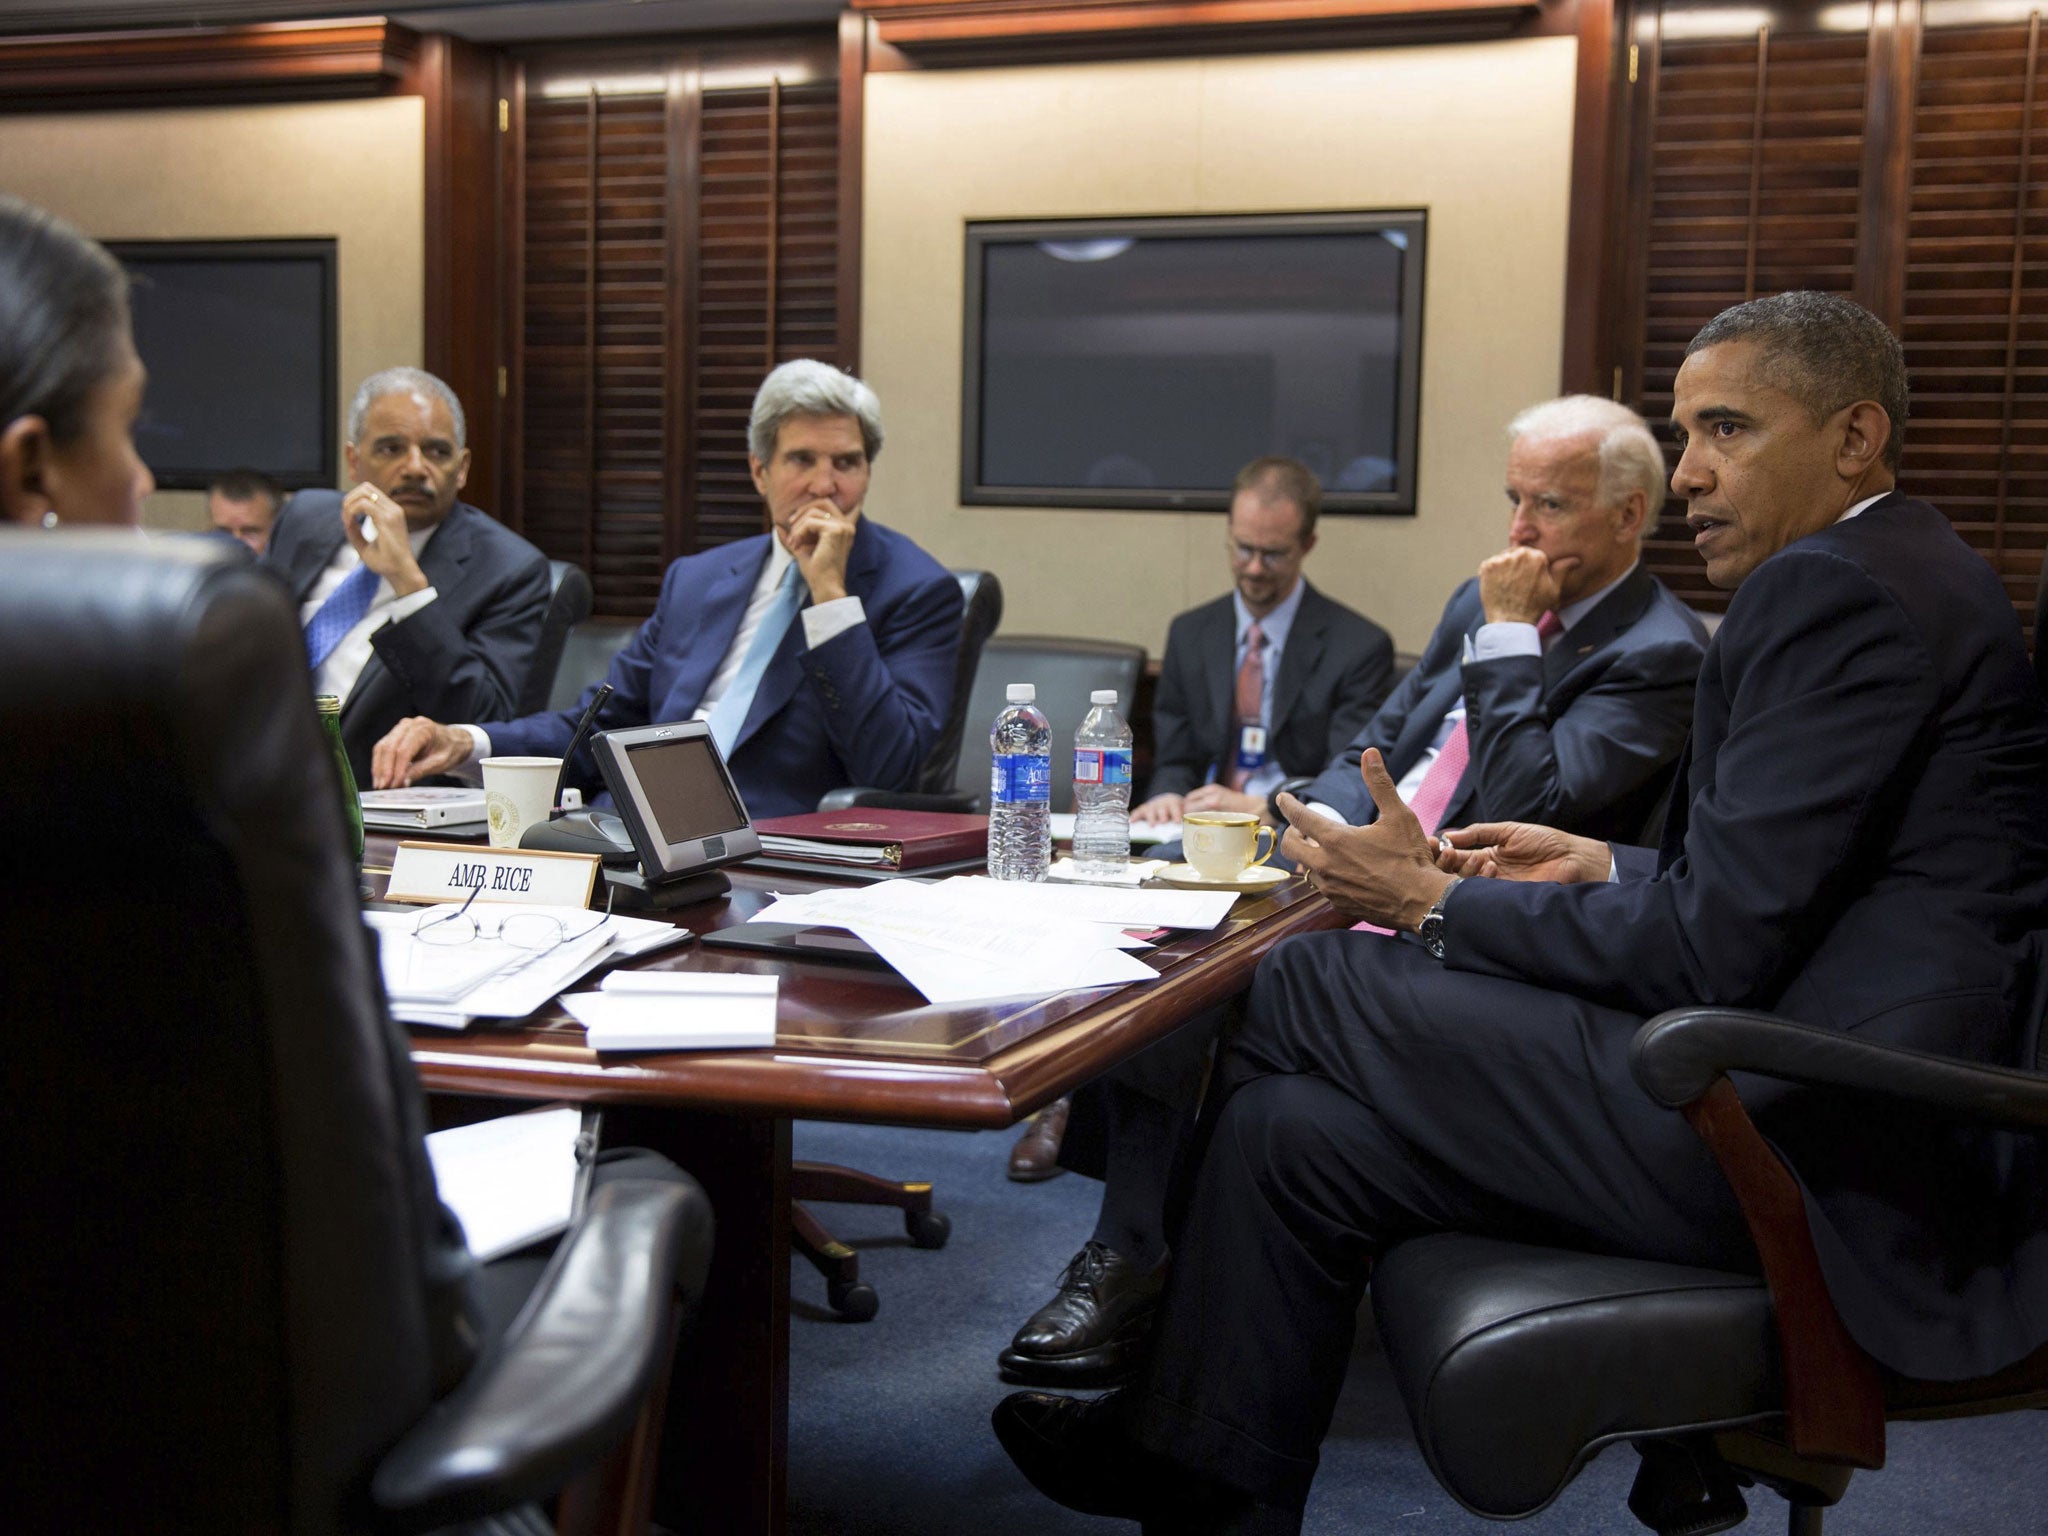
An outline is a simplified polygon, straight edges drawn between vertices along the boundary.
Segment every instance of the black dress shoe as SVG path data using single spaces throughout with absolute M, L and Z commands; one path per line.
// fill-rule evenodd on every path
M 1143 1536 L 1299 1536 L 1300 1507 L 1268 1504 L 1216 1483 L 1129 1440 L 1121 1428 L 1121 1393 L 1086 1399 L 1030 1391 L 1011 1394 L 993 1409 L 992 1423 L 999 1442 L 1033 1487 L 1056 1502 L 1079 1513 L 1141 1522 Z
M 1039 1111 L 1026 1126 L 1008 1156 L 1008 1178 L 1020 1182 L 1037 1182 L 1050 1179 L 1065 1171 L 1057 1160 L 1069 1116 L 1071 1100 L 1063 1096 Z
M 1139 1521 L 1155 1516 L 1158 1459 L 1128 1444 L 1116 1422 L 1117 1394 L 1091 1400 L 1029 1391 L 1010 1394 L 993 1409 L 992 1426 L 1006 1453 L 1035 1488 L 1064 1507 L 1090 1515 Z
M 1141 1275 L 1125 1258 L 1100 1242 L 1089 1241 L 1062 1272 L 1055 1296 L 1030 1317 L 998 1359 L 1002 1378 L 1020 1383 L 1074 1387 L 1115 1385 L 1136 1370 L 1164 1283 L 1163 1266 Z

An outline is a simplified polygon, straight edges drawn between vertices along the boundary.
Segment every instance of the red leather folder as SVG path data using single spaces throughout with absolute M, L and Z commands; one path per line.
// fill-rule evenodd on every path
M 754 823 L 764 854 L 828 864 L 909 870 L 986 855 L 989 819 L 980 815 L 864 808 L 844 810 L 762 819 Z

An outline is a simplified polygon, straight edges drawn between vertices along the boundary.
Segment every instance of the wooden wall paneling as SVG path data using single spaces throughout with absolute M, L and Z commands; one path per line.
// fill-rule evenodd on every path
M 501 437 L 496 445 L 503 502 L 500 514 L 513 528 L 531 539 L 525 508 L 524 454 L 525 284 L 526 197 L 524 145 L 526 141 L 526 69 L 522 62 L 501 57 L 496 66 L 502 130 L 498 138 L 498 177 L 502 222 L 499 246 L 500 306 L 498 323 L 500 365 L 503 370 L 503 396 L 500 409 Z
M 1574 19 L 1577 41 L 1574 121 L 1563 345 L 1559 369 L 1563 391 L 1616 395 L 1608 359 L 1614 354 L 1614 284 L 1610 273 L 1619 250 L 1613 238 L 1614 204 L 1620 188 L 1619 156 L 1624 137 L 1616 131 L 1627 88 L 1626 70 L 1615 66 L 1625 50 L 1616 24 L 1616 0 L 1577 0 Z
M 497 166 L 498 115 L 494 56 L 473 44 L 441 33 L 423 37 L 416 65 L 405 81 L 406 90 L 422 97 L 424 122 L 424 367 L 449 384 L 464 405 L 472 461 L 464 496 L 472 503 L 495 513 L 502 511 L 498 456 L 505 426 L 498 391 L 499 252 L 501 220 Z
M 698 474 L 697 325 L 699 311 L 702 82 L 701 57 L 693 52 L 670 70 L 667 103 L 670 153 L 667 178 L 668 286 L 670 297 L 664 385 L 664 557 L 671 560 L 697 548 L 695 499 L 690 493 Z
M 2048 231 L 2043 230 L 2048 132 L 2041 77 L 2039 10 L 2029 20 L 2008 25 L 1927 27 L 1922 31 L 1912 110 L 1912 179 L 1904 271 L 1902 335 L 1911 372 L 1913 403 L 1901 470 L 1905 485 L 1936 503 L 1996 569 L 2023 620 L 2032 628 L 2035 583 L 2048 537 L 2048 419 Z
M 294 100 L 376 95 L 399 86 L 417 68 L 421 39 L 413 30 L 380 18 L 220 27 L 187 27 L 45 35 L 0 40 L 0 111 L 103 110 L 109 106 L 190 105 L 219 101 Z
M 850 10 L 840 16 L 838 87 L 838 252 L 836 305 L 838 337 L 837 365 L 857 374 L 860 368 L 860 332 L 862 264 L 862 205 L 864 170 L 864 79 L 868 69 L 870 28 L 868 19 Z
M 1862 203 L 1854 288 L 1856 297 L 1897 332 L 1903 323 L 1903 293 L 1911 170 L 1911 104 L 1914 98 L 1921 10 L 1919 0 L 1871 0 Z

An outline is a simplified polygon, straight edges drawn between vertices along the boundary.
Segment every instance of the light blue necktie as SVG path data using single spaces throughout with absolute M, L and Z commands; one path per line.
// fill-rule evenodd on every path
M 330 594 L 304 628 L 311 668 L 317 671 L 341 639 L 361 621 L 372 605 L 381 577 L 366 565 L 359 565 Z
M 802 604 L 805 590 L 800 567 L 792 561 L 755 633 L 746 656 L 732 683 L 708 715 L 707 723 L 721 755 L 728 755 L 746 720 L 761 680 Z

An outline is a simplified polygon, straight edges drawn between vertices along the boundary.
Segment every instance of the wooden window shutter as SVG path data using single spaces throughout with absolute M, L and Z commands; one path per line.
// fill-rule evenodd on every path
M 1910 216 L 1906 234 L 1902 339 L 1907 349 L 1913 403 L 1901 468 L 1902 486 L 1938 505 L 1998 572 L 2024 621 L 2032 625 L 2036 582 L 2048 537 L 2048 210 L 2048 101 L 2043 101 L 2040 12 L 2018 25 L 1930 28 L 1922 37 L 1912 117 Z
M 1647 152 L 1637 155 L 1636 218 L 1641 311 L 1635 322 L 1634 402 L 1666 444 L 1668 461 L 1676 468 L 1676 444 L 1669 425 L 1673 385 L 1688 340 L 1716 312 L 1750 298 L 1797 287 L 1850 293 L 1855 272 L 1868 47 L 1863 34 L 1757 29 L 1738 36 L 1693 36 L 1676 24 L 1653 40 L 1647 88 L 1637 95 L 1635 131 Z M 1683 520 L 1684 504 L 1673 497 L 1645 547 L 1645 562 L 1683 601 L 1710 612 L 1725 608 L 1727 595 L 1710 586 Z

